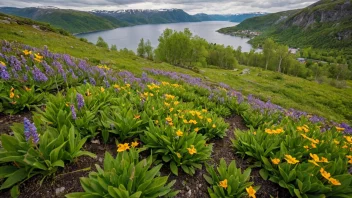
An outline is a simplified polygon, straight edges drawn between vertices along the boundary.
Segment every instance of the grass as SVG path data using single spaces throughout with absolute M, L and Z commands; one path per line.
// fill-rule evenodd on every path
M 263 71 L 259 68 L 250 67 L 251 71 L 250 75 L 239 75 L 244 66 L 240 66 L 238 71 L 234 71 L 209 68 L 201 68 L 200 74 L 164 63 L 157 63 L 136 57 L 116 52 L 111 52 L 75 38 L 61 35 L 51 32 L 46 32 L 37 30 L 30 26 L 22 25 L 10 25 L 0 24 L 0 38 L 10 41 L 18 41 L 36 47 L 42 47 L 46 44 L 52 52 L 66 53 L 79 58 L 86 58 L 90 61 L 97 64 L 101 62 L 117 69 L 123 70 L 127 70 L 139 75 L 143 72 L 143 68 L 152 68 L 185 73 L 195 76 L 205 78 L 213 82 L 223 82 L 244 93 L 245 95 L 252 94 L 264 100 L 270 99 L 273 103 L 280 105 L 286 108 L 294 108 L 325 117 L 337 121 L 352 121 L 352 100 L 352 88 L 340 89 L 338 89 L 327 84 L 319 84 L 299 78 L 279 74 L 269 71 Z M 352 87 L 352 83 L 350 80 L 347 86 Z

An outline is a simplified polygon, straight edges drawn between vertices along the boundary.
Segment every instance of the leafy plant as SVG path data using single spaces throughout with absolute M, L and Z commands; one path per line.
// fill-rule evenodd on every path
M 69 129 L 65 126 L 59 131 L 50 127 L 39 135 L 34 124 L 30 123 L 27 119 L 25 122 L 25 126 L 22 124 L 15 124 L 12 128 L 15 136 L 11 136 L 4 134 L 0 136 L 3 148 L 0 149 L 0 164 L 2 164 L 0 178 L 6 179 L 0 188 L 1 189 L 5 189 L 11 187 L 17 183 L 30 178 L 35 175 L 43 175 L 42 181 L 48 176 L 49 176 L 56 172 L 59 167 L 63 168 L 66 161 L 72 161 L 79 156 L 86 155 L 92 157 L 96 157 L 92 153 L 81 150 L 87 138 L 81 139 L 79 134 L 75 132 L 74 126 Z
M 160 122 L 160 126 L 155 126 L 151 121 L 148 128 L 140 139 L 144 142 L 146 147 L 152 149 L 153 153 L 160 155 L 163 161 L 168 163 L 169 161 L 171 171 L 176 175 L 178 175 L 178 167 L 181 167 L 184 172 L 191 175 L 195 174 L 195 168 L 201 169 L 202 166 L 201 163 L 209 159 L 212 151 L 212 144 L 206 144 L 205 138 L 206 137 L 193 131 L 184 131 L 183 128 L 175 129 L 170 126 L 166 126 L 161 123 Z
M 96 165 L 97 172 L 91 172 L 88 178 L 81 178 L 81 184 L 85 192 L 79 192 L 66 195 L 67 198 L 84 197 L 103 197 L 126 198 L 131 198 L 148 197 L 152 198 L 161 197 L 172 197 L 177 195 L 178 191 L 173 191 L 171 188 L 175 182 L 175 180 L 167 184 L 168 176 L 164 176 L 162 177 L 158 176 L 160 170 L 162 166 L 161 164 L 151 168 L 152 162 L 152 155 L 147 159 L 139 160 L 139 153 L 133 148 L 128 151 L 119 152 L 114 160 L 110 153 L 105 152 L 104 165 L 103 169 L 98 165 Z
M 246 193 L 246 189 L 253 185 L 253 182 L 249 182 L 251 170 L 250 168 L 246 169 L 242 174 L 241 168 L 236 168 L 236 164 L 233 160 L 227 167 L 226 161 L 222 158 L 219 165 L 215 170 L 213 166 L 206 165 L 206 169 L 209 175 L 202 175 L 205 179 L 212 187 L 207 189 L 211 198 L 224 198 L 239 197 L 243 197 Z M 258 191 L 259 187 L 254 187 L 254 191 Z

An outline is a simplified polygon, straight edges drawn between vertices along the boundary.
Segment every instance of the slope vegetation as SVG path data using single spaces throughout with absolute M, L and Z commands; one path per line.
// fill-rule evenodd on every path
M 350 48 L 352 45 L 352 4 L 350 0 L 337 0 L 333 1 L 329 0 L 323 0 L 301 10 L 295 10 L 266 15 L 245 20 L 239 25 L 235 27 L 225 28 L 218 31 L 227 34 L 240 30 L 250 30 L 263 31 L 262 35 L 255 38 L 250 42 L 255 44 L 262 43 L 265 38 L 269 37 L 273 37 L 276 41 L 287 44 L 293 47 L 306 47 L 310 46 L 318 48 Z

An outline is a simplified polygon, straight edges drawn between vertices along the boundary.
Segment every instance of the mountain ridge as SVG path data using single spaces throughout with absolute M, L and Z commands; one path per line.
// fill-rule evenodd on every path
M 265 15 L 265 16 L 254 17 L 246 20 L 237 26 L 233 27 L 223 28 L 219 30 L 220 33 L 229 34 L 234 32 L 243 30 L 262 31 L 261 35 L 254 38 L 249 42 L 256 45 L 263 43 L 265 39 L 270 37 L 274 39 L 275 41 L 295 47 L 335 48 L 351 48 L 352 44 L 352 2 L 349 0 L 321 0 L 305 8 L 297 10 L 293 10 Z
M 69 9 L 62 9 L 50 6 L 46 6 L 44 7 L 30 7 L 26 8 L 4 7 L 0 7 L 0 12 L 7 14 L 24 17 L 43 22 L 49 23 L 55 27 L 64 29 L 72 33 L 82 33 L 98 31 L 121 27 L 148 24 L 174 23 L 181 22 L 219 21 L 225 21 L 240 22 L 251 17 L 266 14 L 257 12 L 253 13 L 233 14 L 217 15 L 199 14 L 191 15 L 180 9 L 124 9 L 111 11 L 107 10 L 103 10 L 81 11 Z

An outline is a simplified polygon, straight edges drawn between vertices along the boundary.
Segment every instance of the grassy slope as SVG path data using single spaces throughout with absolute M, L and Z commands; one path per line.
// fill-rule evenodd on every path
M 277 80 L 277 74 L 269 71 L 262 71 L 257 68 L 251 68 L 251 75 L 239 76 L 239 72 L 224 70 L 206 68 L 202 68 L 202 75 L 208 77 L 210 81 L 227 83 L 236 89 L 241 91 L 245 94 L 253 94 L 263 99 L 271 99 L 271 101 L 287 108 L 294 108 L 321 115 L 331 119 L 340 120 L 347 119 L 340 115 L 341 109 L 333 108 L 334 104 L 344 104 L 346 108 L 352 108 L 352 92 L 352 88 L 341 90 L 328 85 L 322 85 L 299 78 L 292 77 L 284 75 L 282 80 Z M 55 33 L 39 31 L 29 26 L 11 25 L 0 24 L 0 38 L 12 41 L 22 42 L 31 46 L 40 47 L 47 45 L 51 51 L 70 54 L 73 56 L 81 58 L 89 58 L 90 61 L 100 60 L 111 64 L 117 69 L 125 69 L 140 75 L 143 68 L 153 68 L 186 73 L 195 76 L 201 77 L 201 75 L 182 68 L 175 67 L 165 63 L 155 63 L 136 57 L 127 57 L 122 54 L 101 49 L 91 44 L 85 43 L 74 38 L 59 35 Z M 348 82 L 351 87 L 352 82 Z

